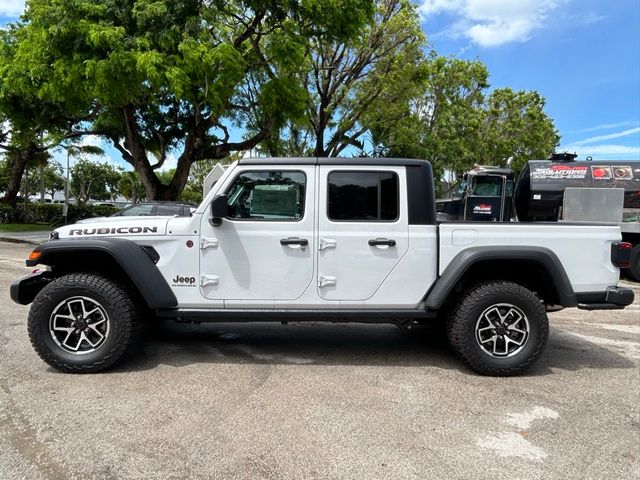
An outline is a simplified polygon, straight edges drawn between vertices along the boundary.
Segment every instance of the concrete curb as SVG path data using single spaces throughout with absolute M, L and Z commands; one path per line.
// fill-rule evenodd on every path
M 49 239 L 50 231 L 43 231 L 41 232 L 0 232 L 0 241 L 4 242 L 28 244 L 37 246 L 45 242 Z
M 4 237 L 0 236 L 0 241 L 4 242 L 15 243 L 29 244 L 34 245 L 36 246 L 41 244 L 43 242 L 39 242 L 27 239 L 20 238 L 16 238 Z

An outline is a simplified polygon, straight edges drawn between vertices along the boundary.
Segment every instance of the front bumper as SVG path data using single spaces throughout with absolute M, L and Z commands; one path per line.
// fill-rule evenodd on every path
M 51 272 L 47 271 L 38 271 L 17 280 L 10 285 L 10 298 L 16 303 L 24 305 L 30 304 L 38 293 L 52 280 Z
M 634 302 L 634 292 L 630 289 L 616 286 L 607 288 L 605 292 L 596 292 L 580 293 L 576 294 L 579 309 L 588 310 L 603 310 L 622 309 Z

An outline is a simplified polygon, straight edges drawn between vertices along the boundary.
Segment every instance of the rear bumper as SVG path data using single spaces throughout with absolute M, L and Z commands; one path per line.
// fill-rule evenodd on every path
M 605 292 L 595 292 L 577 293 L 576 296 L 578 303 L 578 308 L 586 310 L 601 310 L 622 309 L 634 302 L 634 294 L 631 289 L 619 287 L 609 287 Z

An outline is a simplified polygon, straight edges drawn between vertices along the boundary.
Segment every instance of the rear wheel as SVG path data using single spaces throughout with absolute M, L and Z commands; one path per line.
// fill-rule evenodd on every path
M 499 376 L 517 375 L 527 370 L 542 354 L 548 338 L 548 320 L 544 306 L 540 300 L 534 293 L 522 286 L 511 282 L 498 281 L 478 285 L 467 291 L 451 312 L 448 320 L 447 331 L 449 342 L 455 351 L 469 367 L 481 374 Z
M 96 372 L 108 368 L 121 358 L 132 346 L 138 331 L 139 320 L 135 304 L 125 290 L 111 279 L 99 275 L 86 273 L 76 273 L 55 279 L 38 294 L 32 304 L 28 320 L 28 329 L 31 342 L 38 355 L 51 366 L 61 371 L 83 373 Z

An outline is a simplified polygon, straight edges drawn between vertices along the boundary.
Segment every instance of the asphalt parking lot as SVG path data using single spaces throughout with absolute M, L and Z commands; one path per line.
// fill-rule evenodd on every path
M 50 368 L 35 355 L 27 336 L 25 321 L 28 309 L 10 302 L 8 291 L 10 281 L 29 272 L 23 261 L 31 247 L 0 242 L 0 479 L 217 478 L 250 479 L 457 479 L 486 478 L 533 479 L 640 478 L 640 301 L 624 311 L 586 312 L 572 309 L 552 314 L 550 342 L 543 358 L 528 375 L 515 378 L 485 378 L 470 372 L 454 357 L 441 337 L 428 329 L 408 333 L 388 325 L 272 324 L 160 325 L 148 334 L 138 352 L 107 373 L 88 375 L 64 375 Z

